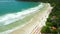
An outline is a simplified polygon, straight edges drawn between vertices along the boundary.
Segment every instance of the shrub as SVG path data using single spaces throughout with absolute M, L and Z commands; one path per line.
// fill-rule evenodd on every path
M 41 30 L 41 33 L 50 33 L 51 32 L 49 28 L 50 27 L 44 26 L 43 26 Z

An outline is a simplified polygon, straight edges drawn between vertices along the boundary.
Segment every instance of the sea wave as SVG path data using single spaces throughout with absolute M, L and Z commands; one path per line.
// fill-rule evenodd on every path
M 6 14 L 2 16 L 0 16 L 0 26 L 7 25 L 12 23 L 16 21 L 25 17 L 26 15 L 36 11 L 43 7 L 43 3 L 40 3 L 38 6 L 31 8 L 24 10 L 23 10 L 20 12 L 8 14 Z

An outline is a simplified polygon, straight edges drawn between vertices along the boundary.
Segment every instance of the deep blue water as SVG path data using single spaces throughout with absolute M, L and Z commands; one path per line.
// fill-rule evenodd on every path
M 13 0 L 7 0 L 9 1 L 5 0 L 0 0 L 0 15 L 2 15 L 10 13 L 18 12 L 22 10 L 34 7 L 40 4 L 40 2 L 17 2 Z

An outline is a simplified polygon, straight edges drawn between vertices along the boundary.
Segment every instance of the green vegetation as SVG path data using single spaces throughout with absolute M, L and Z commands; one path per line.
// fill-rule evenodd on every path
M 52 21 L 51 18 L 52 18 L 51 15 L 48 17 L 51 17 L 47 19 L 46 26 L 42 27 L 42 28 L 41 32 L 46 34 L 50 33 L 48 34 L 58 34 L 59 33 L 60 34 L 60 21 L 59 23 L 60 19 L 57 17 L 55 17 Z M 56 16 L 56 15 L 55 14 L 55 16 Z
M 48 3 L 52 4 L 50 5 L 54 7 L 50 15 L 49 16 L 48 20 L 47 18 L 46 26 L 43 27 L 41 31 L 42 33 L 49 34 L 47 33 L 52 34 L 60 34 L 60 1 L 59 3 L 60 0 L 43 0 L 42 2 Z

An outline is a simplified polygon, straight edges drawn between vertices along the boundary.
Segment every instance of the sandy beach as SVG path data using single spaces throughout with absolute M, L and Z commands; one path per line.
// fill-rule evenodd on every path
M 34 31 L 37 25 L 38 27 L 36 28 L 40 27 L 38 28 L 41 29 L 41 27 L 45 25 L 46 19 L 51 11 L 52 7 L 48 4 L 46 4 L 45 10 L 39 11 L 41 10 L 38 11 L 30 21 L 27 22 L 29 23 L 24 26 L 15 30 L 8 34 L 37 34 L 33 32 L 36 32 Z M 46 17 L 45 18 L 45 16 L 46 16 Z M 42 19 L 43 19 L 43 20 L 42 21 Z

